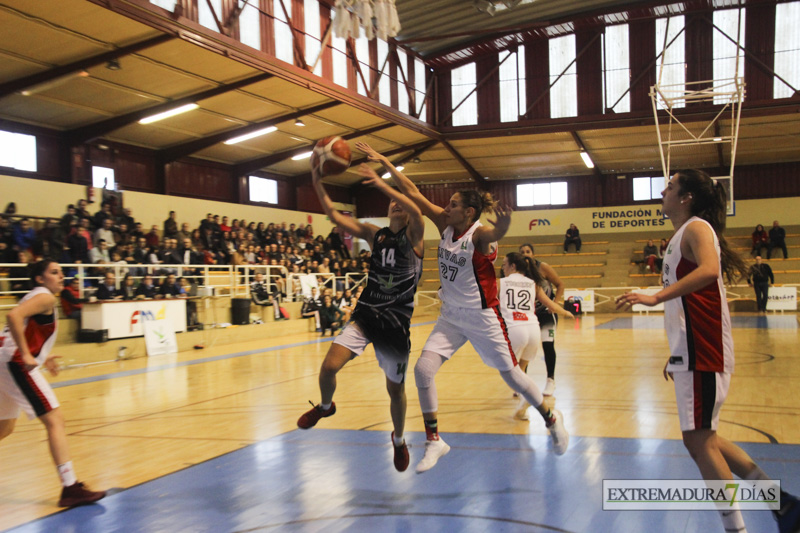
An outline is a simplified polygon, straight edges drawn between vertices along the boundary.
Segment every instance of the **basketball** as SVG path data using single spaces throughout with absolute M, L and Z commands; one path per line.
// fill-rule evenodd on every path
M 341 174 L 349 168 L 351 161 L 351 151 L 349 146 L 345 140 L 338 136 L 334 136 L 321 139 L 316 144 L 312 152 L 311 163 L 311 168 L 318 168 L 322 176 Z

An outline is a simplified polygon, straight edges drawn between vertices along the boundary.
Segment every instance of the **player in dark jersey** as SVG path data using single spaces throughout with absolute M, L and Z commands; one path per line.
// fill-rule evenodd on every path
M 336 375 L 348 361 L 361 354 L 369 343 L 373 344 L 378 361 L 386 376 L 387 391 L 390 397 L 390 410 L 394 428 L 392 435 L 395 468 L 401 472 L 407 469 L 409 462 L 408 450 L 403 435 L 406 410 L 405 378 L 410 352 L 410 319 L 413 311 L 415 291 L 421 274 L 423 251 L 424 222 L 420 210 L 407 198 L 387 185 L 369 166 L 362 164 L 357 171 L 365 178 L 364 183 L 378 188 L 391 199 L 389 206 L 389 226 L 382 228 L 347 217 L 335 209 L 325 190 L 318 172 L 313 171 L 313 183 L 323 208 L 332 221 L 341 229 L 370 243 L 372 247 L 371 262 L 366 287 L 361 295 L 348 323 L 332 344 L 322 364 L 319 380 L 322 401 L 300 417 L 296 425 L 302 429 L 312 428 L 321 418 L 334 415 L 336 408 L 333 398 L 336 387 Z

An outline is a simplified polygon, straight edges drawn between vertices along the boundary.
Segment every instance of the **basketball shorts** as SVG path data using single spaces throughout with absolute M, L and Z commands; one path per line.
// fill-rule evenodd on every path
M 541 343 L 540 329 L 538 324 L 527 324 L 523 325 L 515 325 L 508 328 L 508 335 L 511 341 L 512 348 L 515 354 L 520 360 L 533 361 Z
M 541 338 L 541 342 L 554 342 L 555 338 L 557 323 L 557 315 L 551 313 L 545 308 L 544 312 L 537 312 L 536 315 L 540 324 Z
M 404 383 L 409 360 L 410 346 L 410 332 L 408 328 L 377 329 L 363 323 L 350 321 L 337 336 L 333 342 L 347 348 L 357 356 L 361 355 L 368 344 L 372 343 L 380 366 L 389 380 L 395 383 Z
M 681 431 L 690 431 L 698 429 L 706 429 L 717 430 L 720 410 L 728 394 L 731 373 L 722 372 L 687 371 L 689 372 L 674 372 L 673 377 Z
M 27 373 L 19 363 L 12 362 L 0 363 L 0 420 L 17 419 L 21 410 L 25 412 L 29 419 L 37 418 L 60 406 L 52 388 L 40 371 L 40 366 Z
M 485 364 L 502 372 L 511 370 L 518 362 L 509 338 L 507 328 L 498 308 L 480 309 L 468 309 L 443 306 L 442 311 L 422 351 L 431 351 L 448 359 L 469 340 Z

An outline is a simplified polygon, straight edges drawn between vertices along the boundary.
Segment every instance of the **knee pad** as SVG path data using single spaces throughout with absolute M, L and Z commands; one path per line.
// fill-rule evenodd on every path
M 414 368 L 414 372 L 417 388 L 428 388 L 433 385 L 435 375 L 443 363 L 443 358 L 439 355 L 432 352 L 424 352 L 418 360 Z

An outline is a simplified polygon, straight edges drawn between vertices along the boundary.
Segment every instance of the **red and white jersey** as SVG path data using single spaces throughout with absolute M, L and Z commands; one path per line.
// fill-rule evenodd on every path
M 672 372 L 687 371 L 725 372 L 732 373 L 734 368 L 734 356 L 730 317 L 720 265 L 716 280 L 695 292 L 665 302 L 665 321 L 671 356 L 667 370 Z M 721 257 L 719 242 L 709 223 L 698 217 L 692 217 L 678 229 L 670 241 L 664 256 L 662 282 L 665 287 L 676 283 L 697 268 L 697 264 L 682 257 L 681 250 L 681 243 L 684 231 L 689 225 L 698 221 L 707 225 L 714 236 L 714 241 L 717 257 Z
M 538 328 L 539 324 L 535 311 L 536 283 L 531 279 L 517 272 L 499 280 L 499 293 L 498 297 L 502 316 L 509 328 L 522 325 L 528 325 Z
M 493 264 L 497 256 L 497 243 L 491 243 L 489 255 L 484 255 L 476 249 L 472 239 L 474 233 L 482 224 L 477 221 L 461 235 L 455 237 L 453 226 L 448 226 L 444 231 L 438 249 L 438 258 L 441 287 L 439 291 L 439 299 L 446 305 L 459 308 L 484 309 L 497 306 L 497 282 Z
M 45 362 L 56 340 L 57 324 L 57 311 L 49 315 L 35 315 L 24 320 L 24 334 L 31 353 L 40 365 Z M 0 363 L 4 364 L 15 358 L 20 358 L 21 354 L 9 330 L 7 324 L 0 332 Z M 35 288 L 23 297 L 20 303 L 30 299 L 39 294 L 52 294 L 47 288 L 39 286 Z

